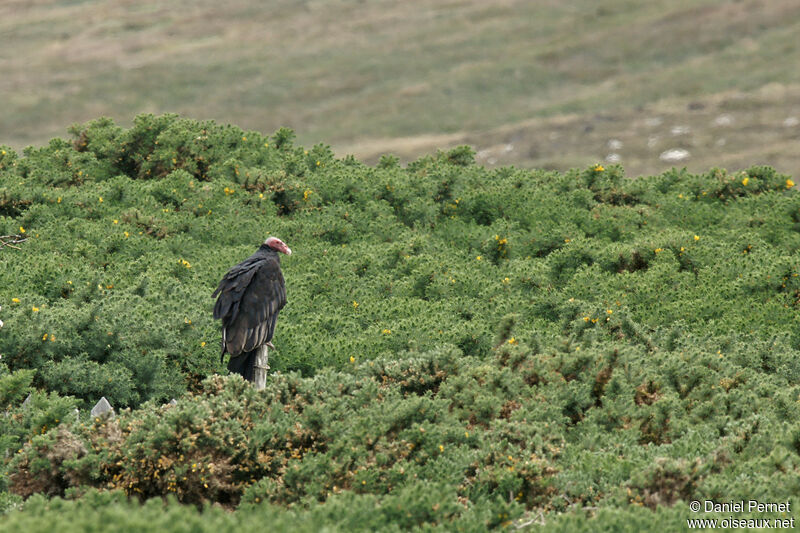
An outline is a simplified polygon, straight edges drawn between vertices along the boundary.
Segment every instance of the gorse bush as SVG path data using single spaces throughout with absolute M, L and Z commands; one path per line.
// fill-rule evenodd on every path
M 237 510 L 232 520 L 205 510 L 228 529 L 260 512 L 273 514 L 277 525 L 306 519 L 322 528 L 478 530 L 534 520 L 541 512 L 552 529 L 614 529 L 616 524 L 678 523 L 689 498 L 783 500 L 797 492 L 800 379 L 800 199 L 790 178 L 765 167 L 693 175 L 680 170 L 629 180 L 618 167 L 555 172 L 477 167 L 467 146 L 425 157 L 403 168 L 388 155 L 373 169 L 350 157 L 336 160 L 328 146 L 296 147 L 290 129 L 268 136 L 210 122 L 143 114 L 127 130 L 104 118 L 71 128 L 72 138 L 18 153 L 0 148 L 0 235 L 19 235 L 17 244 L 0 248 L 0 296 L 4 325 L 0 333 L 0 453 L 3 457 L 0 507 L 29 509 L 9 514 L 21 526 L 37 528 L 33 513 L 64 513 L 88 522 L 92 515 L 62 498 L 101 502 L 111 514 L 125 512 L 118 493 L 140 500 L 164 496 L 174 516 L 198 516 L 177 504 L 218 505 Z M 237 377 L 219 377 L 219 326 L 211 319 L 211 293 L 226 270 L 252 253 L 269 234 L 283 238 L 295 253 L 283 261 L 289 302 L 278 320 L 268 388 L 258 393 Z M 88 420 L 82 413 L 103 395 L 117 408 L 117 417 Z

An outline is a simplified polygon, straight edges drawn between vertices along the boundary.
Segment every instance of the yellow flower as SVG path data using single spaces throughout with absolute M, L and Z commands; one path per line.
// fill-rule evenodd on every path
M 607 314 L 613 314 L 613 310 L 611 309 L 607 309 Z
M 480 255 L 479 254 L 476 258 L 476 260 L 480 261 L 481 259 L 482 261 L 482 256 Z
M 318 160 L 317 162 L 316 160 L 316 166 L 320 166 L 321 164 L 322 163 Z
M 695 241 L 699 241 L 700 237 L 698 235 L 694 235 L 694 237 L 693 237 Z
M 203 347 L 207 344 L 205 343 L 207 342 L 203 341 L 200 343 L 201 347 Z
M 42 338 L 43 341 L 46 341 L 48 337 L 48 335 L 49 334 L 45 333 Z
M 304 190 L 303 197 L 304 201 L 308 199 L 309 195 L 313 192 L 309 189 L 305 189 L 307 190 Z
M 352 304 L 355 310 L 356 309 L 357 309 L 359 304 L 358 303 L 357 301 L 353 301 Z
M 569 243 L 570 241 L 570 239 L 569 238 L 565 238 L 564 241 L 565 243 Z
M 745 186 L 747 186 L 749 182 L 749 177 L 747 176 L 745 176 L 742 181 L 742 185 Z
M 114 219 L 113 222 L 113 224 L 118 224 L 118 220 L 116 219 Z
M 32 311 L 34 312 L 38 312 L 39 310 L 39 308 L 34 306 L 32 306 Z
M 19 232 L 24 234 L 27 231 L 23 228 L 25 227 L 20 226 L 19 229 L 21 231 Z
M 57 203 L 59 203 L 60 204 L 62 200 L 62 198 L 60 197 L 57 198 Z
M 654 251 L 655 253 L 659 253 L 663 251 L 662 248 L 656 248 Z
M 125 231 L 124 230 L 124 235 L 127 239 L 129 236 L 129 232 Z
M 354 363 L 355 361 L 355 360 L 354 356 L 350 356 L 349 361 L 350 359 L 350 363 Z
M 518 343 L 518 341 L 513 337 L 512 337 L 506 342 L 513 345 Z
M 795 184 L 791 179 L 787 179 L 785 183 L 786 184 L 786 188 L 790 188 L 794 186 Z
M 242 138 L 243 139 L 241 140 L 246 142 L 247 141 L 247 137 L 245 136 L 243 136 Z
M 387 329 L 383 329 L 382 332 L 384 334 L 390 334 L 391 332 L 391 330 Z
M 103 202 L 103 199 L 101 195 L 99 198 L 98 196 L 98 202 L 101 203 Z
M 601 172 L 605 170 L 603 166 L 599 164 L 597 164 L 594 168 L 593 170 L 596 172 Z
M 439 445 L 439 449 L 441 453 L 442 452 L 444 451 L 444 447 L 443 445 Z
M 503 283 L 508 284 L 510 281 L 511 280 L 507 277 L 506 276 L 503 280 Z
M 20 299 L 15 297 L 13 299 L 12 297 L 12 302 L 15 303 L 20 303 Z

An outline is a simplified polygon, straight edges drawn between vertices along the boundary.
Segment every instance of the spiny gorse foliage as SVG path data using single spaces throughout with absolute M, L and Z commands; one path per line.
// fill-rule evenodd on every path
M 507 168 L 488 170 L 474 165 L 469 147 L 436 154 L 402 168 L 389 156 L 373 169 L 350 158 L 335 159 L 327 147 L 296 148 L 287 129 L 269 136 L 208 122 L 144 115 L 126 130 L 104 118 L 72 129 L 73 138 L 16 154 L 5 146 L 0 152 L 0 235 L 21 235 L 28 241 L 0 250 L 0 301 L 5 325 L 0 334 L 0 451 L 4 456 L 0 506 L 12 509 L 27 497 L 27 511 L 8 515 L 25 529 L 44 528 L 51 513 L 65 513 L 80 522 L 95 516 L 79 502 L 98 502 L 110 513 L 127 513 L 119 493 L 138 499 L 167 496 L 169 512 L 192 524 L 198 507 L 216 503 L 237 511 L 235 519 L 209 511 L 208 528 L 250 527 L 250 517 L 266 512 L 290 529 L 298 520 L 341 529 L 484 528 L 529 521 L 544 512 L 554 530 L 640 529 L 679 521 L 689 513 L 684 502 L 702 498 L 783 500 L 797 492 L 800 378 L 800 199 L 790 178 L 763 166 L 732 174 L 718 168 L 698 176 L 675 170 L 660 176 L 626 179 L 618 167 L 558 173 Z M 296 253 L 282 261 L 290 300 L 279 320 L 268 388 L 259 394 L 237 377 L 220 377 L 218 325 L 211 320 L 211 291 L 227 268 L 249 255 L 269 235 L 279 235 Z M 117 418 L 90 420 L 73 413 L 105 395 L 118 409 Z M 179 404 L 161 407 L 173 395 Z

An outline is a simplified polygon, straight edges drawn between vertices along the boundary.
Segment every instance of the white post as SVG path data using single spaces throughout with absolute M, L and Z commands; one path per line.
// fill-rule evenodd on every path
M 268 359 L 268 346 L 263 344 L 260 348 L 255 360 L 254 383 L 256 390 L 263 390 L 266 385 L 266 380 L 269 368 Z

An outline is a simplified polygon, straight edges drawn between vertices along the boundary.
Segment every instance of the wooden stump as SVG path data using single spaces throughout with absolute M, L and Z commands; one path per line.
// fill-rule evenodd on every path
M 260 348 L 255 360 L 254 383 L 256 390 L 263 390 L 266 385 L 266 380 L 269 368 L 268 359 L 268 346 L 262 345 Z

